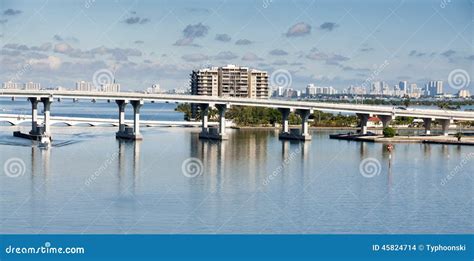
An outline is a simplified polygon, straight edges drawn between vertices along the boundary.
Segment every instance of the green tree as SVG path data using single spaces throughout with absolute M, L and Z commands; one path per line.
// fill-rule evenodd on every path
M 383 130 L 383 136 L 386 137 L 394 137 L 396 134 L 396 132 L 394 128 L 390 127 L 385 127 Z

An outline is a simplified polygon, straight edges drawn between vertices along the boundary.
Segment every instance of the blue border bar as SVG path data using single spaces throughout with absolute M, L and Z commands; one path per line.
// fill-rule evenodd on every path
M 40 260 L 63 259 L 98 260 L 140 260 L 144 259 L 165 260 L 336 260 L 474 260 L 473 247 L 474 235 L 0 235 L 1 260 Z M 18 254 L 12 253 L 15 248 L 35 248 L 42 247 L 47 248 L 84 247 L 85 254 L 54 254 L 50 253 L 36 254 Z M 459 251 L 446 251 L 430 252 L 428 245 L 437 246 L 459 246 Z

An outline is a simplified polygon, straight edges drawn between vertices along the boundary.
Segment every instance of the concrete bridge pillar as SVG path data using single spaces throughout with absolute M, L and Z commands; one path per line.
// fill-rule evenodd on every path
M 391 122 L 392 121 L 394 117 L 391 115 L 381 115 L 377 117 L 382 121 L 383 128 L 384 128 L 388 127 Z
M 208 120 L 209 108 L 209 104 L 201 104 L 200 107 L 201 112 L 202 128 L 202 133 L 207 133 L 208 131 Z
M 140 133 L 139 127 L 140 123 L 140 109 L 143 104 L 143 100 L 135 100 L 130 102 L 133 107 L 134 111 L 134 122 L 133 127 L 126 127 L 125 122 L 125 108 L 129 101 L 127 100 L 116 100 L 116 104 L 118 105 L 119 109 L 119 130 L 116 134 L 116 138 L 120 139 L 133 140 L 140 140 L 143 138 Z
M 423 118 L 424 125 L 425 131 L 425 135 L 429 135 L 431 134 L 431 130 L 432 118 Z
M 38 128 L 37 130 L 38 124 L 38 119 L 37 114 L 38 102 L 39 102 L 38 98 L 34 97 L 30 97 L 29 100 L 31 102 L 32 108 L 32 127 L 30 133 L 30 134 L 35 135 L 39 134 L 38 133 Z
M 312 113 L 312 110 L 298 110 L 297 112 L 300 116 L 302 120 L 301 137 L 302 140 L 311 140 L 311 136 L 309 133 L 309 125 L 308 121 L 309 117 Z
M 443 136 L 448 136 L 449 131 L 449 127 L 452 122 L 452 120 L 448 119 L 440 119 L 442 120 L 437 120 L 441 123 L 442 127 L 442 130 Z
M 41 102 L 43 103 L 44 111 L 44 135 L 49 136 L 50 136 L 51 133 L 50 128 L 50 111 L 52 100 L 52 98 L 48 97 L 46 98 L 41 98 Z
M 301 130 L 294 129 L 290 131 L 289 126 L 288 118 L 290 113 L 293 109 L 285 108 L 279 108 L 279 110 L 282 114 L 282 131 L 279 135 L 279 138 L 285 140 L 299 140 L 304 141 L 311 140 L 311 136 L 309 133 L 309 127 L 308 120 L 310 115 L 312 114 L 313 110 L 299 109 L 295 112 L 301 116 L 302 122 Z
M 202 121 L 202 130 L 200 134 L 199 133 L 199 138 L 206 139 L 223 140 L 227 140 L 228 136 L 226 133 L 226 124 L 225 113 L 229 106 L 230 105 L 224 104 L 219 104 L 214 106 L 218 109 L 219 117 L 219 124 L 218 128 L 208 128 L 208 120 L 209 104 L 200 104 Z
M 291 110 L 288 108 L 279 108 L 278 110 L 281 112 L 282 116 L 282 133 L 289 133 L 289 120 L 288 120 Z
M 117 100 L 115 101 L 119 108 L 119 132 L 124 132 L 125 130 L 125 109 L 128 102 L 127 100 Z
M 360 134 L 365 135 L 367 134 L 367 126 L 368 120 L 370 116 L 370 114 L 366 114 L 358 113 L 356 114 L 360 121 Z
M 137 140 L 142 139 L 142 137 L 140 133 L 140 109 L 143 105 L 144 104 L 143 100 L 135 100 L 130 102 L 133 107 L 134 113 L 134 126 L 133 124 L 134 139 Z
M 215 106 L 218 109 L 219 113 L 219 139 L 222 140 L 228 139 L 228 137 L 226 133 L 225 134 L 226 129 L 226 125 L 225 112 L 226 112 L 228 107 L 227 106 L 226 104 L 223 105 L 221 104 Z

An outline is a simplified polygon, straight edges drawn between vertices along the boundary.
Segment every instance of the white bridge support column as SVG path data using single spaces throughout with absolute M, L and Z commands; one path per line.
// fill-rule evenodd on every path
M 115 101 L 118 106 L 119 110 L 119 131 L 117 132 L 123 133 L 125 130 L 125 109 L 128 102 L 127 100 L 117 100 Z
M 285 133 L 289 134 L 289 118 L 288 120 L 291 111 L 290 108 L 279 108 L 278 110 L 281 112 L 282 116 L 282 129 L 281 133 Z
M 201 133 L 199 134 L 199 138 L 205 139 L 222 140 L 227 140 L 228 136 L 226 133 L 226 123 L 225 114 L 227 110 L 230 106 L 227 104 L 218 104 L 214 106 L 218 109 L 219 117 L 219 125 L 216 129 L 215 127 L 209 128 L 208 125 L 208 117 L 210 104 L 200 104 L 199 106 L 201 111 L 202 129 Z
M 30 101 L 32 106 L 31 117 L 32 121 L 32 125 L 31 129 L 30 134 L 34 135 L 38 135 L 38 119 L 37 112 L 39 99 L 35 97 L 30 97 L 29 100 Z
M 46 98 L 41 98 L 41 102 L 43 103 L 44 111 L 44 124 L 43 122 L 44 127 L 44 131 L 43 135 L 47 136 L 51 136 L 50 123 L 50 112 L 52 100 L 52 98 L 48 97 Z
M 206 134 L 207 132 L 208 134 L 208 122 L 209 108 L 209 104 L 200 104 L 199 106 L 201 111 L 200 111 L 202 123 L 202 133 Z
M 311 140 L 311 136 L 309 133 L 309 126 L 308 122 L 309 116 L 314 112 L 311 110 L 299 110 L 296 112 L 300 115 L 302 122 L 301 134 L 302 138 L 301 139 L 305 141 L 307 140 Z
M 286 140 L 295 140 L 306 141 L 311 140 L 311 136 L 309 133 L 309 126 L 308 121 L 309 117 L 313 112 L 313 110 L 307 109 L 300 109 L 296 110 L 296 113 L 299 114 L 302 120 L 302 125 L 300 130 L 295 129 L 290 131 L 289 128 L 289 124 L 288 120 L 289 114 L 295 109 L 285 108 L 279 108 L 279 110 L 282 114 L 282 130 L 279 135 L 279 139 Z
M 431 127 L 433 119 L 431 118 L 423 118 L 425 133 L 425 135 L 431 135 Z
M 226 125 L 225 112 L 226 112 L 228 107 L 230 107 L 226 104 L 215 105 L 219 112 L 219 138 L 220 140 L 224 140 L 228 139 L 228 137 L 226 133 Z
M 144 104 L 143 100 L 135 100 L 130 102 L 133 107 L 134 113 L 134 123 L 133 128 L 134 140 L 139 140 L 143 139 L 140 133 L 140 109 L 143 105 Z
M 394 117 L 391 115 L 381 115 L 377 117 L 382 121 L 383 128 L 389 127 L 389 125 L 391 122 L 395 117 Z
M 452 120 L 448 119 L 442 119 L 438 120 L 440 123 L 442 127 L 442 130 L 443 136 L 448 136 L 449 132 L 449 127 L 452 122 Z
M 360 121 L 360 134 L 365 135 L 367 134 L 367 126 L 368 120 L 370 116 L 370 114 L 366 114 L 358 113 L 355 115 L 357 115 Z

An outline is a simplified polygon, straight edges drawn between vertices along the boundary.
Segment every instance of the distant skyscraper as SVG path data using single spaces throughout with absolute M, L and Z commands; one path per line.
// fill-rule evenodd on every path
M 116 83 L 106 83 L 101 86 L 101 90 L 104 92 L 120 92 L 120 84 Z
M 79 91 L 95 91 L 95 88 L 91 82 L 82 81 L 78 81 L 77 83 L 76 81 L 76 90 Z
M 317 92 L 317 87 L 312 84 L 308 84 L 306 88 L 306 96 L 311 97 L 311 96 L 315 96 L 317 94 L 316 90 Z
M 2 88 L 7 89 L 20 89 L 20 84 L 10 81 L 6 82 L 5 81 L 2 85 Z
M 24 84 L 24 89 L 27 90 L 40 90 L 41 88 L 41 87 L 40 83 L 29 82 Z
M 463 89 L 461 90 L 459 90 L 458 95 L 459 98 L 469 98 L 471 95 L 469 91 L 470 90 Z
M 278 86 L 277 89 L 277 93 L 279 97 L 282 97 L 284 93 L 284 87 L 282 86 Z
M 369 94 L 374 95 L 380 95 L 382 91 L 383 82 L 377 81 L 376 81 L 372 83 L 371 89 Z
M 400 81 L 399 84 L 399 88 L 402 95 L 409 93 L 408 88 L 408 82 L 406 81 Z
M 430 81 L 427 88 L 430 96 L 442 95 L 443 93 L 443 82 L 441 81 Z

